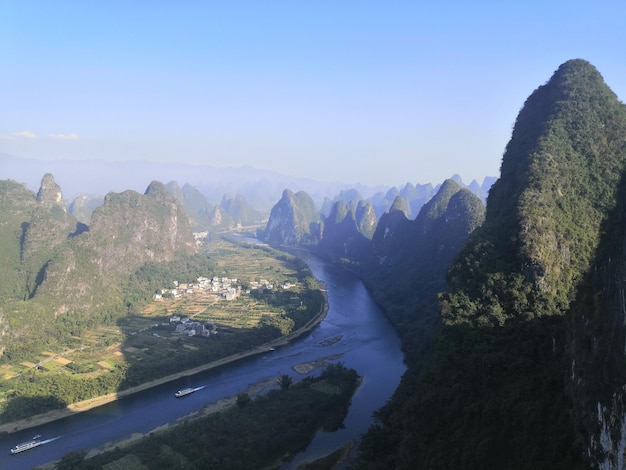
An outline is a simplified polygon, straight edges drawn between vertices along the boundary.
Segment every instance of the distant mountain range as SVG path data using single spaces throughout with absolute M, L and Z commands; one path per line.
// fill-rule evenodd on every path
M 295 192 L 304 191 L 312 198 L 317 207 L 327 206 L 327 200 L 333 202 L 337 197 L 358 200 L 371 198 L 379 216 L 389 207 L 396 194 L 402 193 L 417 206 L 413 208 L 415 216 L 423 203 L 433 196 L 438 184 L 416 184 L 408 183 L 401 189 L 382 185 L 376 186 L 354 185 L 338 182 L 322 182 L 304 178 L 296 178 L 269 171 L 251 167 L 227 168 L 218 168 L 207 165 L 195 165 L 180 163 L 154 163 L 146 161 L 129 161 L 121 162 L 97 160 L 41 160 L 21 158 L 0 153 L 0 179 L 11 179 L 26 184 L 32 191 L 37 189 L 44 174 L 52 174 L 63 190 L 68 208 L 80 218 L 88 220 L 89 211 L 110 192 L 121 192 L 129 189 L 141 192 L 153 181 L 174 182 L 182 188 L 194 188 L 198 195 L 202 195 L 211 209 L 227 200 L 242 198 L 255 210 L 267 217 L 272 207 L 281 197 L 284 189 L 289 188 Z M 486 177 L 481 184 L 473 180 L 468 187 L 484 200 L 496 177 Z M 451 177 L 464 187 L 459 175 Z
M 292 177 L 254 167 L 218 168 L 208 165 L 194 165 L 182 163 L 160 163 L 145 161 L 63 160 L 41 160 L 21 158 L 0 153 L 0 178 L 5 179 L 9 178 L 26 184 L 32 190 L 38 188 L 42 175 L 48 173 L 53 174 L 56 181 L 60 184 L 69 200 L 80 194 L 98 195 L 103 196 L 110 192 L 121 192 L 129 189 L 142 192 L 152 180 L 167 183 L 175 180 L 181 187 L 188 184 L 198 189 L 211 205 L 218 205 L 225 195 L 235 196 L 239 194 L 249 201 L 253 201 L 256 209 L 267 213 L 279 198 L 286 187 L 308 192 L 320 204 L 327 195 L 333 195 L 352 187 L 342 182 L 320 182 L 309 179 Z M 368 195 L 386 189 L 382 186 L 372 187 L 359 186 L 357 189 Z

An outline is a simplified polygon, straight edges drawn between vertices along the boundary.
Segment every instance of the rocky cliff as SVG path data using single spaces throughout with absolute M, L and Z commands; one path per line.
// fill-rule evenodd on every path
M 79 244 L 94 251 L 95 257 L 92 261 L 98 266 L 102 274 L 123 273 L 129 274 L 148 261 L 163 262 L 171 261 L 177 254 L 191 254 L 197 250 L 189 222 L 181 205 L 167 190 L 161 182 L 152 182 L 143 195 L 133 191 L 126 191 L 122 193 L 110 193 L 106 196 L 104 205 L 94 212 L 88 234 L 78 240 Z

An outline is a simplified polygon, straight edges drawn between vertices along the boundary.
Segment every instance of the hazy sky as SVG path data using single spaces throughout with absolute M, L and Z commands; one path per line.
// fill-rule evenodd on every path
M 39 159 L 86 159 L 183 161 L 220 167 L 248 165 L 326 181 L 372 184 L 437 183 L 458 172 L 465 182 L 499 174 L 501 158 L 519 110 L 531 91 L 547 81 L 559 65 L 572 57 L 590 60 L 622 101 L 626 99 L 626 3 L 622 1 L 392 1 L 304 0 L 278 1 L 46 1 L 0 0 L 0 153 Z

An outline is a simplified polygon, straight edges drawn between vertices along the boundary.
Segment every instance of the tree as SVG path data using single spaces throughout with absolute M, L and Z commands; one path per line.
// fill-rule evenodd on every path
M 248 393 L 242 392 L 237 395 L 237 405 L 241 408 L 242 408 L 248 405 L 252 400 Z
M 282 374 L 278 377 L 277 382 L 278 384 L 282 390 L 289 390 L 293 384 L 293 380 L 292 377 L 286 374 Z

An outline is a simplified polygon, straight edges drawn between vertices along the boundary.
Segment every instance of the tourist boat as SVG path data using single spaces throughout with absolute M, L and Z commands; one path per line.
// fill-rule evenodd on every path
M 16 454 L 39 446 L 43 444 L 44 442 L 38 439 L 42 436 L 36 434 L 31 440 L 18 444 L 14 447 L 10 449 L 11 454 Z
M 202 387 L 188 388 L 182 389 L 175 392 L 175 396 L 176 398 L 180 398 L 188 395 L 204 388 L 204 386 L 200 386 Z
M 196 391 L 195 390 L 194 388 L 186 388 L 184 389 L 179 390 L 175 393 L 175 397 L 179 398 L 190 394 Z

